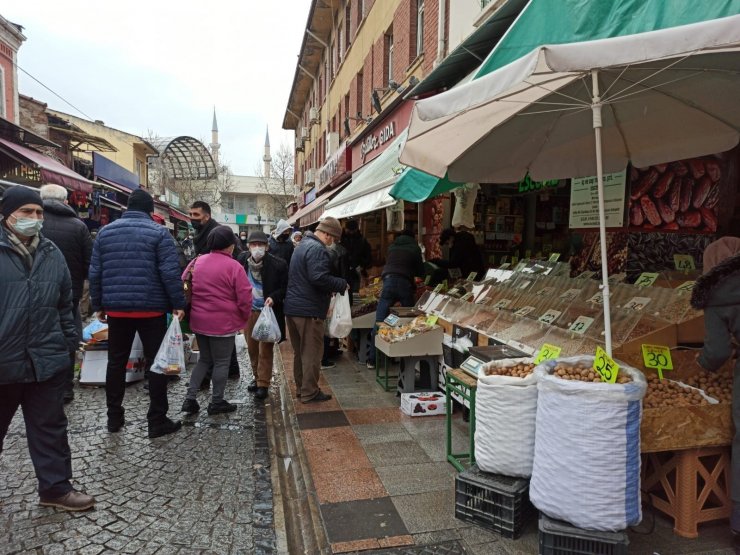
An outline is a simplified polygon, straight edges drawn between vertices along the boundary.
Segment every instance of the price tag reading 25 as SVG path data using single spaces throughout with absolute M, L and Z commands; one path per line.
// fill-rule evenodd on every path
M 595 357 L 593 368 L 599 375 L 604 382 L 612 383 L 616 382 L 619 370 L 619 365 L 615 363 L 601 347 L 597 347 Z
M 673 370 L 673 365 L 670 350 L 667 346 L 644 344 L 642 346 L 643 359 L 645 367 L 654 369 L 658 371 L 659 378 L 663 380 L 663 370 Z

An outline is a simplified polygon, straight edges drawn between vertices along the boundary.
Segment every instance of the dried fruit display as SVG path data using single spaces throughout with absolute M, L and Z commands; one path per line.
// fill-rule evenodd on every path
M 706 247 L 712 240 L 711 236 L 699 234 L 665 233 L 630 233 L 628 239 L 628 256 L 626 267 L 629 282 L 633 283 L 642 272 L 659 272 L 665 270 L 671 271 L 675 269 L 674 254 L 687 254 L 692 256 L 700 270 L 703 253 Z M 666 229 L 672 223 L 662 227 L 661 232 Z
M 648 385 L 646 394 L 643 400 L 644 409 L 675 407 L 698 406 L 711 404 L 699 389 L 693 388 L 672 380 L 665 379 L 661 381 L 658 376 L 649 376 L 647 379 Z
M 524 378 L 530 375 L 533 371 L 535 367 L 535 363 L 520 363 L 506 366 L 498 365 L 494 365 L 486 366 L 483 368 L 485 375 L 494 375 L 515 377 Z
M 436 325 L 431 326 L 427 324 L 425 315 L 421 315 L 408 323 L 403 325 L 392 327 L 382 323 L 379 325 L 378 334 L 382 339 L 388 342 L 399 342 L 414 336 L 431 330 L 437 327 Z
M 733 378 L 730 372 L 722 372 L 712 373 L 702 369 L 698 374 L 684 381 L 689 385 L 701 389 L 708 395 L 722 403 L 732 403 L 732 396 Z
M 709 233 L 715 233 L 717 229 L 717 215 L 715 211 L 720 199 L 720 182 L 726 171 L 721 160 L 710 157 L 661 164 L 647 168 L 632 168 L 630 175 L 630 199 L 629 214 L 630 226 L 644 229 L 659 229 L 663 231 L 677 231 L 684 229 Z
M 591 367 L 581 364 L 572 366 L 560 363 L 553 370 L 552 375 L 564 380 L 588 382 L 600 383 L 604 383 L 598 373 Z M 625 372 L 620 372 L 617 377 L 616 384 L 622 384 L 629 383 L 633 381 L 631 376 Z

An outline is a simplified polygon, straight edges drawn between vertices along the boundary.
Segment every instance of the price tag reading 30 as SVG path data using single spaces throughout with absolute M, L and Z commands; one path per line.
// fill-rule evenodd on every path
M 615 363 L 601 347 L 597 347 L 594 362 L 594 369 L 599 375 L 604 382 L 615 383 L 617 379 L 619 369 L 619 365 Z
M 658 371 L 659 378 L 663 380 L 663 370 L 673 370 L 673 365 L 670 350 L 667 346 L 644 344 L 642 346 L 643 359 L 645 367 L 654 369 Z
M 535 364 L 539 364 L 544 361 L 558 358 L 561 352 L 561 347 L 549 344 L 543 344 L 537 356 L 534 361 Z

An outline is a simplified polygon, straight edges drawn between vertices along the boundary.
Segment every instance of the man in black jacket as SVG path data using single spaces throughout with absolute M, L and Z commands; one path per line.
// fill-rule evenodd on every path
M 77 216 L 76 212 L 67 203 L 67 191 L 64 187 L 53 184 L 41 186 L 40 193 L 44 208 L 44 220 L 43 235 L 54 243 L 62 253 L 64 257 L 71 275 L 73 296 L 73 314 L 78 336 L 78 342 L 82 334 L 82 321 L 79 308 L 79 303 L 82 297 L 84 282 L 87 278 L 92 251 L 92 238 L 87 227 Z M 67 403 L 73 400 L 74 368 L 77 344 L 70 352 L 70 363 L 67 382 L 64 394 L 64 402 Z
M 332 276 L 331 259 L 327 248 L 341 237 L 342 227 L 335 218 L 327 217 L 319 223 L 315 233 L 308 232 L 295 251 L 290 264 L 288 290 L 285 301 L 285 311 L 287 327 L 294 352 L 294 376 L 298 395 L 303 403 L 331 400 L 331 396 L 320 391 L 318 383 L 323 345 L 324 325 L 332 293 L 342 293 L 348 289 L 347 282 L 343 279 Z
M 203 201 L 195 201 L 190 208 L 189 214 L 192 225 L 196 233 L 193 239 L 194 249 L 196 255 L 207 254 L 211 251 L 207 248 L 207 240 L 208 236 L 212 230 L 220 225 L 212 217 L 210 205 Z
M 367 270 L 372 264 L 372 251 L 369 243 L 360 232 L 357 220 L 350 220 L 346 222 L 344 231 L 341 240 L 341 244 L 346 250 L 348 254 L 349 271 L 348 278 L 351 295 L 356 293 L 360 290 L 361 277 L 367 277 Z M 350 297 L 350 302 L 352 305 L 352 297 Z
M 289 266 L 294 251 L 294 247 L 291 240 L 291 236 L 293 231 L 289 223 L 282 219 L 279 220 L 273 233 L 269 241 L 269 246 L 273 255 L 284 260 Z
M 272 375 L 274 343 L 259 341 L 252 338 L 252 332 L 264 307 L 271 307 L 280 328 L 281 340 L 285 338 L 285 320 L 283 308 L 288 282 L 288 267 L 282 259 L 274 256 L 268 252 L 268 235 L 260 231 L 255 231 L 250 234 L 247 240 L 247 250 L 240 255 L 238 260 L 244 267 L 252 288 L 253 303 L 251 316 L 244 331 L 253 375 L 253 380 L 247 388 L 249 392 L 254 392 L 256 398 L 262 400 L 267 397 Z
M 1 201 L 3 218 L 0 222 L 0 305 L 4 307 L 0 312 L 0 453 L 11 421 L 20 406 L 23 414 L 29 451 L 38 480 L 40 504 L 72 511 L 88 510 L 94 506 L 95 500 L 91 496 L 75 491 L 70 481 L 72 477 L 72 463 L 67 431 L 68 422 L 63 407 L 63 394 L 66 383 L 70 349 L 78 340 L 72 313 L 72 282 L 63 255 L 52 242 L 39 234 L 44 218 L 41 198 L 35 190 L 16 185 L 6 190 Z

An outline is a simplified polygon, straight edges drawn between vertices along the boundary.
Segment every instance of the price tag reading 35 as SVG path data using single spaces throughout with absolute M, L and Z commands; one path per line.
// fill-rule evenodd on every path
M 615 363 L 601 347 L 597 347 L 594 362 L 594 369 L 599 375 L 604 382 L 612 383 L 616 383 L 619 369 L 619 365 Z
M 640 275 L 635 283 L 635 286 L 640 287 L 647 287 L 652 286 L 659 277 L 659 273 L 651 273 L 645 272 Z
M 561 348 L 557 346 L 549 344 L 543 344 L 537 356 L 534 361 L 535 364 L 539 364 L 544 361 L 558 358 L 561 352 Z
M 642 347 L 643 359 L 645 367 L 648 368 L 656 369 L 661 380 L 663 379 L 663 370 L 673 370 L 673 367 L 670 349 L 665 346 L 643 344 Z

